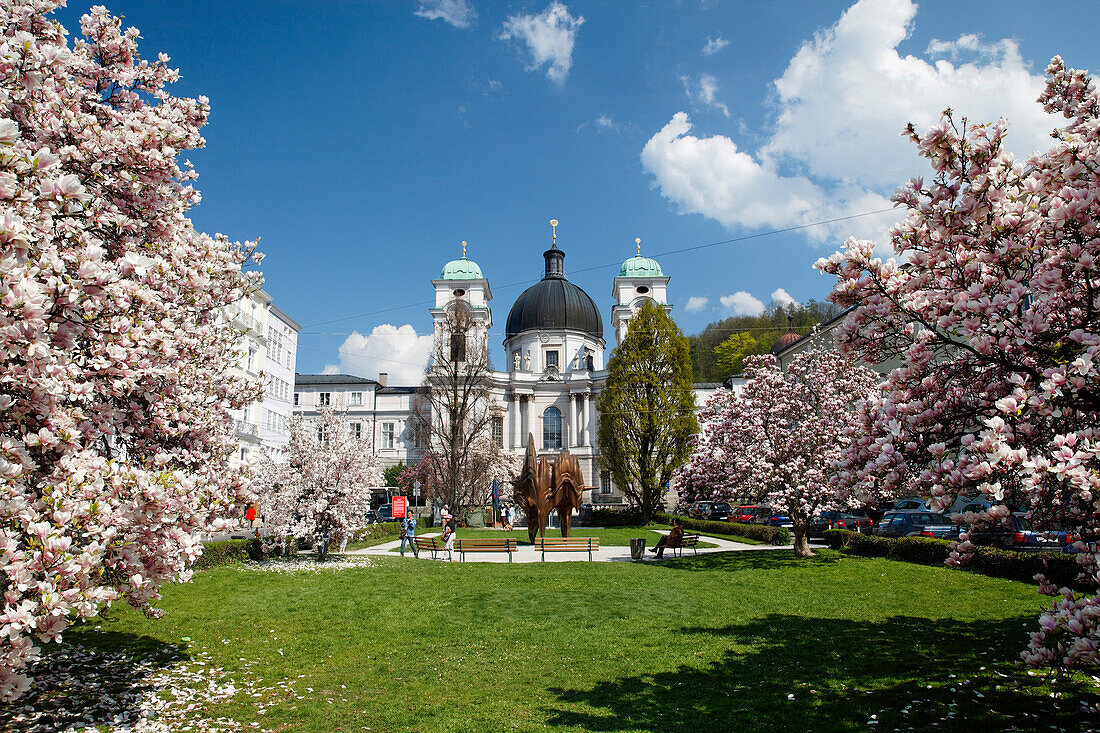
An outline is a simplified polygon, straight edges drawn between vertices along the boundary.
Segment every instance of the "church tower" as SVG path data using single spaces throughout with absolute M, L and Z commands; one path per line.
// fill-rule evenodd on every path
M 665 307 L 666 313 L 671 311 L 672 306 L 667 303 L 667 285 L 670 278 L 664 275 L 660 266 L 656 260 L 641 256 L 640 249 L 641 239 L 635 239 L 637 254 L 624 262 L 618 275 L 614 280 L 612 297 L 616 300 L 612 310 L 612 325 L 615 331 L 617 345 L 622 342 L 627 332 L 630 319 L 645 300 L 649 299 Z
M 462 258 L 448 262 L 443 268 L 439 278 L 431 281 L 435 289 L 435 306 L 430 309 L 437 339 L 443 336 L 441 330 L 446 328 L 448 309 L 461 302 L 469 307 L 483 349 L 492 326 L 492 317 L 489 305 L 492 296 L 488 281 L 484 276 L 479 265 L 466 257 L 467 242 L 462 241 L 463 254 Z

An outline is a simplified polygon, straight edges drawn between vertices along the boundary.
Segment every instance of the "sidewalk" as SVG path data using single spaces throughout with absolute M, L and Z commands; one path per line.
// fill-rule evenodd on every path
M 699 540 L 716 546 L 696 549 L 698 554 L 734 551 L 751 551 L 789 549 L 789 546 L 747 545 L 712 536 L 702 535 Z M 616 561 L 631 562 L 629 546 L 605 546 L 601 544 L 600 549 L 592 553 L 592 561 L 612 562 Z M 390 551 L 400 546 L 400 540 L 395 540 L 368 548 L 345 552 L 349 556 L 367 555 L 372 556 L 402 557 Z M 534 546 L 520 544 L 512 555 L 512 563 L 542 562 L 542 555 Z M 546 562 L 588 562 L 588 552 L 555 552 L 546 554 Z M 506 553 L 466 553 L 466 562 L 484 562 L 509 563 Z M 659 561 L 652 552 L 646 552 L 643 559 L 648 562 L 662 562 L 672 558 L 673 554 L 670 548 Z M 440 533 L 431 532 L 416 535 L 420 537 L 438 537 Z M 424 552 L 419 560 L 431 560 L 431 552 Z M 436 554 L 437 560 L 446 560 L 446 552 L 440 552 Z M 455 562 L 460 562 L 460 555 L 457 550 L 453 552 Z M 406 547 L 406 558 L 413 559 L 412 552 Z M 690 557 L 693 553 L 689 548 L 684 555 Z M 655 530 L 667 535 L 667 530 Z

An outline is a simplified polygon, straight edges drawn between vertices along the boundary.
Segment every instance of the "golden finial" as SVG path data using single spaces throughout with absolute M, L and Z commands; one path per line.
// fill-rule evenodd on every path
M 636 237 L 635 241 L 637 253 L 638 256 L 640 256 L 640 247 L 641 239 Z
M 467 241 L 464 240 L 461 242 L 462 246 L 462 256 L 464 260 L 466 256 Z
M 549 223 L 552 227 L 552 235 L 553 243 L 556 244 L 556 228 L 559 222 L 555 219 L 551 219 Z

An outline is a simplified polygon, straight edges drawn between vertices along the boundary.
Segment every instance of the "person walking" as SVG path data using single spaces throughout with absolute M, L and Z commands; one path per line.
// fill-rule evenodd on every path
M 444 550 L 447 552 L 448 560 L 454 562 L 453 556 L 454 542 L 457 527 L 454 518 L 450 517 L 448 521 L 445 523 L 442 537 L 444 544 Z
M 407 540 L 410 547 L 414 554 L 414 557 L 418 557 L 418 549 L 415 543 L 415 538 L 416 520 L 412 516 L 407 514 L 402 523 L 400 550 L 402 558 L 405 553 L 405 544 Z
M 668 547 L 677 547 L 681 544 L 684 534 L 681 521 L 678 517 L 673 520 L 673 526 L 669 534 L 661 538 L 658 542 L 650 551 L 655 553 L 658 559 L 662 559 L 664 550 Z

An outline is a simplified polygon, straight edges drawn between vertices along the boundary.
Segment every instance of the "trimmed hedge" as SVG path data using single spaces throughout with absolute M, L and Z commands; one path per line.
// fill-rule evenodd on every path
M 368 525 L 352 533 L 348 542 L 359 542 L 371 539 L 390 537 L 399 537 L 401 532 L 401 522 L 385 522 Z
M 203 554 L 193 563 L 193 569 L 198 570 L 211 568 L 262 557 L 262 552 L 259 541 L 255 539 L 233 539 L 221 541 L 203 543 Z
M 1080 567 L 1076 561 L 1076 554 L 1045 552 L 1019 552 L 990 547 L 980 546 L 975 548 L 972 558 L 962 568 L 979 574 L 1031 583 L 1036 574 L 1043 573 L 1054 585 L 1082 590 L 1094 590 L 1096 585 L 1085 578 L 1080 578 Z M 850 554 L 869 557 L 884 557 L 889 559 L 928 565 L 944 565 L 951 552 L 952 541 L 923 537 L 888 538 L 842 530 L 833 529 L 824 531 L 824 538 L 831 548 L 838 549 Z
M 716 521 L 699 520 L 681 517 L 675 517 L 680 519 L 684 528 L 707 534 L 713 534 L 747 538 L 764 542 L 774 545 L 786 545 L 791 543 L 791 534 L 787 528 L 762 525 Z M 656 516 L 657 521 L 670 525 L 674 516 L 658 512 Z
M 195 570 L 208 569 L 247 560 L 259 561 L 270 557 L 271 553 L 265 554 L 263 549 L 262 540 L 255 538 L 235 539 L 203 543 L 203 553 L 191 567 Z M 297 542 L 292 537 L 288 542 L 286 555 L 291 556 L 297 553 Z
M 640 512 L 635 507 L 621 509 L 601 508 L 592 508 L 589 515 L 586 519 L 586 524 L 590 526 L 603 527 L 613 527 L 636 526 L 643 524 Z

